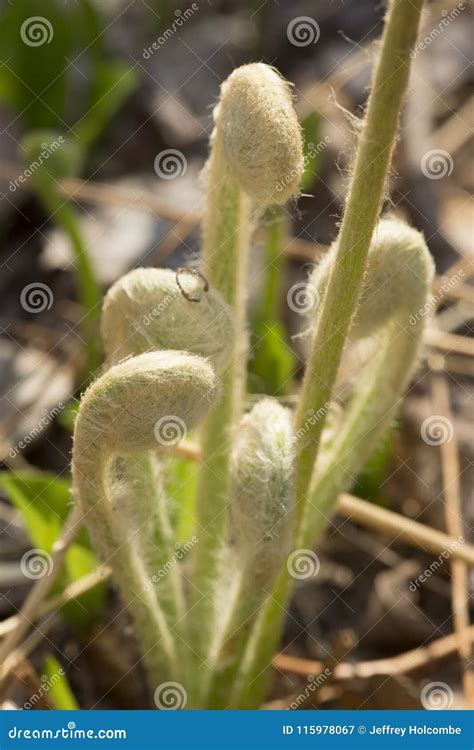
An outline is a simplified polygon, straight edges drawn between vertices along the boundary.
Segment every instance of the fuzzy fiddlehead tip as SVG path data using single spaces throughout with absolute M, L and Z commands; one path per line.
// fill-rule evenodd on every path
M 113 574 L 133 615 L 151 681 L 175 677 L 180 669 L 177 644 L 168 622 L 175 612 L 174 600 L 169 597 L 169 588 L 161 588 L 162 596 L 159 602 L 152 588 L 147 585 L 152 561 L 161 558 L 152 555 L 154 545 L 140 542 L 140 529 L 154 532 L 153 518 L 147 519 L 147 509 L 159 514 L 159 507 L 151 509 L 143 495 L 156 476 L 146 477 L 142 454 L 176 442 L 206 414 L 216 398 L 218 389 L 213 366 L 201 357 L 184 352 L 167 351 L 149 352 L 125 360 L 110 368 L 89 387 L 82 399 L 75 425 L 72 468 L 74 495 L 84 514 L 84 519 L 96 548 L 112 567 Z M 122 471 L 128 484 L 126 500 L 118 502 L 114 482 Z M 125 461 L 118 473 L 117 457 L 133 459 L 129 464 Z M 132 499 L 127 494 L 133 485 L 135 493 Z M 158 534 L 154 538 L 155 546 L 160 538 Z M 141 502 L 145 507 L 136 509 Z
M 232 490 L 230 532 L 233 537 L 239 557 L 243 563 L 251 561 L 253 574 L 259 571 L 269 579 L 276 574 L 282 561 L 289 551 L 292 527 L 292 514 L 294 498 L 293 475 L 293 449 L 291 412 L 272 399 L 263 399 L 242 420 L 237 431 L 232 460 Z
M 254 63 L 239 67 L 222 84 L 219 103 L 214 112 L 215 126 L 214 138 L 220 138 L 225 156 L 236 178 L 245 192 L 259 205 L 281 204 L 298 193 L 303 167 L 303 149 L 301 129 L 294 109 L 289 85 L 276 70 L 263 63 Z
M 74 460 L 80 463 L 83 458 L 96 458 L 95 451 L 124 455 L 150 450 L 166 443 L 166 431 L 172 423 L 180 426 L 183 433 L 198 423 L 205 415 L 217 397 L 218 389 L 216 378 L 212 365 L 199 356 L 177 351 L 147 352 L 126 360 L 111 368 L 91 385 L 83 396 L 75 428 Z
M 374 234 L 369 251 L 367 267 L 357 309 L 350 332 L 350 337 L 355 340 L 371 336 L 383 327 L 395 316 L 399 319 L 402 325 L 406 324 L 412 312 L 422 306 L 426 299 L 434 273 L 434 264 L 422 234 L 399 219 L 393 218 L 381 219 Z M 308 294 L 320 304 L 324 296 L 337 251 L 336 241 L 318 266 L 316 266 L 309 280 Z
M 231 355 L 234 338 L 234 324 L 232 312 L 219 293 L 208 286 L 204 278 L 191 269 L 182 269 L 178 272 L 166 269 L 138 268 L 119 279 L 109 290 L 104 299 L 101 330 L 104 347 L 109 361 L 117 362 L 126 357 L 152 350 L 173 349 L 187 351 L 209 359 L 218 372 L 222 371 Z
M 271 398 L 264 398 L 239 423 L 232 453 L 232 474 L 228 538 L 230 554 L 225 596 L 226 608 L 215 624 L 210 658 L 214 671 L 209 705 L 223 707 L 229 703 L 226 696 L 231 685 L 230 674 L 244 654 L 248 630 L 255 619 L 291 548 L 293 525 L 294 497 L 292 420 L 290 411 Z

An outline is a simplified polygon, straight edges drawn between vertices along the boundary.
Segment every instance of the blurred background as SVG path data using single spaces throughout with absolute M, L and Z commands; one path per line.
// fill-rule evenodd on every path
M 135 266 L 197 266 L 199 259 L 199 215 L 203 205 L 200 173 L 205 161 L 220 84 L 236 66 L 261 59 L 277 68 L 293 85 L 295 104 L 305 135 L 305 169 L 300 200 L 263 218 L 254 243 L 250 292 L 252 339 L 249 392 L 273 394 L 291 403 L 304 362 L 304 350 L 296 334 L 302 330 L 305 305 L 298 294 L 312 264 L 336 237 L 354 148 L 384 14 L 383 4 L 365 0 L 307 2 L 295 0 L 201 0 L 183 3 L 170 0 L 11 0 L 0 3 L 0 382 L 1 538 L 0 617 L 9 618 L 19 608 L 33 580 L 20 563 L 32 546 L 48 551 L 68 512 L 71 432 L 77 398 L 101 363 L 98 324 L 102 294 L 114 280 Z M 463 532 L 467 540 L 474 523 L 472 496 L 472 404 L 474 291 L 471 284 L 472 258 L 472 9 L 468 2 L 430 2 L 425 9 L 419 42 L 413 51 L 411 81 L 385 207 L 424 232 L 438 270 L 430 313 L 436 313 L 424 345 L 420 376 L 409 394 L 396 428 L 354 486 L 354 493 L 440 529 L 445 529 L 446 474 L 439 449 L 452 438 L 424 439 L 419 426 L 435 416 L 448 421 L 456 440 Z M 409 583 L 432 559 L 399 543 L 389 547 L 378 535 L 341 518 L 333 524 L 321 551 L 321 575 L 296 591 L 285 637 L 296 655 L 323 660 L 339 652 L 350 623 L 349 646 L 359 658 L 375 658 L 408 650 L 452 632 L 450 565 L 442 565 L 426 586 L 410 592 Z M 48 636 L 13 686 L 17 689 L 64 664 L 81 707 L 131 707 L 143 698 L 135 681 L 121 679 L 134 661 L 133 650 L 117 659 L 116 642 L 129 628 L 120 619 L 108 633 L 100 624 L 113 618 L 115 602 L 104 584 L 69 602 L 70 614 L 48 623 Z M 358 681 L 330 694 L 311 693 L 311 701 L 332 701 L 342 707 L 420 707 L 418 693 L 406 676 Z M 57 592 L 98 566 L 85 538 L 74 545 Z M 86 678 L 86 670 L 73 667 L 87 662 L 113 669 L 113 680 Z M 274 695 L 290 693 L 299 677 L 280 671 Z M 459 664 L 454 658 L 443 664 L 451 684 L 460 687 Z M 449 414 L 440 409 L 447 388 Z M 440 667 L 435 663 L 427 677 L 436 678 Z

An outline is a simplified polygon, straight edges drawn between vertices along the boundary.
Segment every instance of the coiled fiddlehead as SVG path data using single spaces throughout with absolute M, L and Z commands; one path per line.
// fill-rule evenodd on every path
M 181 669 L 175 638 L 169 623 L 168 601 L 158 601 L 155 591 L 144 584 L 148 581 L 150 560 L 145 559 L 135 535 L 137 514 L 143 514 L 140 497 L 132 496 L 116 510 L 110 499 L 113 483 L 111 472 L 120 456 L 139 459 L 157 447 L 156 425 L 171 414 L 189 428 L 200 421 L 217 396 L 217 381 L 212 366 L 200 357 L 184 352 L 164 351 L 147 353 L 126 360 L 111 368 L 91 385 L 83 396 L 75 425 L 72 467 L 74 496 L 81 507 L 94 544 L 104 560 L 111 566 L 125 602 L 133 615 L 151 680 L 161 680 L 168 675 L 175 680 Z

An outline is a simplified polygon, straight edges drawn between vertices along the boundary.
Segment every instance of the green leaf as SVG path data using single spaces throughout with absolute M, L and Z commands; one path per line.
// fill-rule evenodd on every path
M 381 487 L 388 472 L 392 458 L 397 426 L 396 419 L 395 419 L 382 436 L 379 443 L 357 478 L 354 489 L 358 497 L 368 500 L 378 505 L 387 506 L 387 497 L 385 492 Z
M 60 130 L 50 129 L 36 129 L 29 132 L 21 141 L 21 155 L 26 168 L 24 173 L 28 176 L 31 171 L 31 178 L 40 192 L 41 188 L 52 190 L 54 186 L 54 193 L 56 204 L 49 206 L 57 212 L 64 203 L 64 196 L 59 196 L 57 192 L 57 182 L 65 178 L 78 175 L 83 163 L 83 152 L 79 144 L 70 137 L 62 134 Z
M 90 3 L 83 0 L 79 3 L 65 3 L 58 0 L 23 0 L 19 2 L 10 2 L 0 15 L 0 45 L 4 65 L 1 70 L 0 92 L 17 111 L 24 125 L 28 128 L 70 127 L 76 119 L 75 111 L 79 108 L 84 111 L 86 100 L 80 86 L 83 77 L 78 74 L 78 68 L 87 66 L 97 53 L 100 38 L 97 14 Z
M 321 151 L 318 144 L 319 132 L 319 116 L 316 112 L 312 112 L 302 121 L 303 140 L 304 169 L 300 185 L 302 191 L 308 190 L 312 187 L 319 172 L 320 164 L 320 155 Z
M 70 480 L 57 477 L 50 473 L 19 472 L 5 472 L 0 473 L 0 484 L 20 514 L 33 547 L 51 553 L 54 544 L 60 533 L 71 506 L 71 493 Z M 53 588 L 53 593 L 58 593 L 79 578 L 97 569 L 99 563 L 92 549 L 85 529 L 81 529 L 75 541 L 67 551 L 64 566 Z M 105 594 L 105 586 L 101 583 L 64 606 L 61 611 L 69 623 L 80 630 L 85 630 L 103 610 Z
M 249 370 L 248 387 L 251 392 L 280 396 L 287 393 L 296 366 L 295 355 L 287 343 L 286 331 L 280 320 L 280 306 L 282 301 L 285 257 L 284 251 L 289 233 L 289 224 L 287 215 L 282 207 L 273 207 L 266 212 L 265 243 L 264 247 L 265 259 L 265 285 L 252 321 L 252 335 L 251 358 L 249 362 Z
M 67 679 L 63 668 L 56 658 L 52 655 L 48 655 L 43 662 L 43 675 L 46 677 L 45 684 L 48 690 L 48 696 L 56 709 L 61 710 L 79 710 L 80 707 L 74 695 Z
M 103 612 L 105 606 L 106 588 L 101 582 L 75 599 L 63 605 L 62 612 L 66 619 L 81 631 L 86 631 L 91 623 Z M 68 584 L 96 570 L 99 563 L 95 554 L 88 546 L 77 544 L 73 544 L 69 549 L 65 561 L 65 573 Z
M 254 324 L 255 342 L 252 346 L 252 353 L 249 368 L 250 375 L 249 380 L 249 391 L 256 393 L 264 393 L 274 396 L 282 396 L 288 392 L 295 369 L 295 358 L 294 354 L 285 341 L 286 333 L 282 324 L 276 322 L 270 325 L 264 323 Z
M 40 14 L 38 4 L 33 0 L 21 0 L 7 5 L 0 17 L 0 47 L 4 64 L 2 71 L 3 85 L 0 89 L 7 91 L 9 103 L 14 105 L 24 124 L 28 127 L 53 127 L 64 123 L 66 94 L 66 59 L 74 42 L 74 30 L 66 20 L 64 10 L 53 0 L 42 0 Z
M 58 423 L 66 430 L 72 433 L 73 432 L 76 419 L 79 409 L 79 401 L 73 400 L 66 404 L 66 405 L 58 415 L 57 418 Z
M 97 138 L 138 81 L 138 76 L 128 64 L 106 61 L 103 40 L 104 24 L 95 4 L 88 0 L 66 3 L 62 0 L 42 0 L 38 14 L 38 0 L 23 0 L 8 5 L 0 14 L 0 48 L 2 52 L 0 71 L 0 99 L 15 110 L 27 129 L 59 128 L 64 132 L 70 128 L 84 149 L 88 149 Z
M 21 514 L 28 535 L 35 546 L 50 553 L 54 542 L 59 534 L 70 507 L 71 501 L 69 480 L 59 478 L 51 474 L 41 474 L 27 471 L 23 472 L 11 472 L 5 471 L 0 474 L 0 484 L 8 495 L 13 504 Z
M 176 540 L 178 544 L 185 544 L 195 532 L 195 505 L 197 489 L 198 471 L 194 462 L 185 459 L 172 457 L 166 461 L 166 491 L 175 506 L 174 518 L 176 533 Z
M 118 62 L 102 62 L 97 67 L 90 96 L 90 100 L 88 112 L 75 127 L 75 133 L 84 150 L 89 150 L 95 143 L 124 102 L 136 87 L 139 81 L 139 76 L 132 67 Z

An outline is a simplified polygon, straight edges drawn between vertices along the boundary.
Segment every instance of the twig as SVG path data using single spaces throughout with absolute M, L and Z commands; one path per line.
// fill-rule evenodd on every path
M 109 578 L 111 574 L 111 570 L 108 566 L 100 565 L 97 569 L 86 575 L 78 579 L 69 585 L 60 593 L 42 602 L 38 607 L 33 616 L 33 621 L 60 608 L 66 603 L 77 598 L 96 586 L 99 583 Z M 16 614 L 0 623 L 0 637 L 4 636 L 19 626 L 21 619 L 21 614 Z
M 455 334 L 444 332 L 431 328 L 426 331 L 424 339 L 425 343 L 447 353 L 453 352 L 457 354 L 474 357 L 474 341 L 472 338 L 460 336 Z
M 339 497 L 335 512 L 344 517 L 385 534 L 396 534 L 397 541 L 401 541 L 434 554 L 439 554 L 448 548 L 453 559 L 463 561 L 465 565 L 474 566 L 474 546 L 464 542 L 460 542 L 458 537 L 444 533 L 394 512 L 377 506 L 348 494 L 344 494 Z
M 69 178 L 58 182 L 58 190 L 67 197 L 95 205 L 114 206 L 133 206 L 178 223 L 167 238 L 161 243 L 155 258 L 155 262 L 160 262 L 174 250 L 178 243 L 183 241 L 200 222 L 200 215 L 197 211 L 185 210 L 169 204 L 157 197 L 148 189 L 118 188 L 111 184 Z M 328 247 L 293 236 L 285 247 L 285 252 L 290 258 L 304 263 L 314 262 L 326 251 Z M 438 293 L 446 278 L 454 275 L 462 269 L 467 277 L 474 272 L 471 259 L 463 258 L 458 261 L 441 276 L 434 277 L 433 292 Z M 465 284 L 457 284 L 444 293 L 445 297 L 473 302 L 474 290 Z M 15 178 L 18 171 L 13 164 L 2 163 L 0 167 L 0 178 Z M 20 189 L 28 190 L 28 184 L 21 184 Z M 262 237 L 262 231 L 257 231 L 256 238 Z
M 433 135 L 433 142 L 441 149 L 448 150 L 451 155 L 457 152 L 469 139 L 471 135 L 471 130 L 469 123 L 472 119 L 472 110 L 474 103 L 474 97 L 472 96 L 465 101 L 457 111 L 452 113 L 435 132 Z
M 5 680 L 17 666 L 26 659 L 31 652 L 41 643 L 45 635 L 58 621 L 58 617 L 53 615 L 48 621 L 40 624 L 41 630 L 39 628 L 33 633 L 29 637 L 20 647 L 12 651 L 4 661 L 0 665 L 0 701 L 4 699 L 8 694 L 8 686 L 9 680 Z
M 53 546 L 51 570 L 35 583 L 25 600 L 21 609 L 18 614 L 19 620 L 16 629 L 8 634 L 0 647 L 0 663 L 4 662 L 21 641 L 34 621 L 38 609 L 50 590 L 62 566 L 68 548 L 79 530 L 82 520 L 82 513 L 78 506 L 74 505 L 65 522 L 61 534 Z
M 438 372 L 433 373 L 431 391 L 434 411 L 448 420 L 452 427 L 452 437 L 440 443 L 441 463 L 446 529 L 451 535 L 460 538 L 465 534 L 460 493 L 460 470 L 458 446 L 450 404 L 449 389 L 443 369 L 444 363 L 440 362 Z M 469 569 L 465 560 L 453 558 L 451 562 L 452 588 L 452 604 L 454 628 L 458 638 L 458 648 L 463 674 L 463 683 L 466 708 L 474 709 L 474 671 L 471 664 L 472 652 L 471 640 L 463 636 L 469 625 Z
M 21 682 L 31 695 L 37 696 L 33 704 L 37 709 L 48 710 L 54 710 L 56 707 L 49 697 L 48 693 L 44 689 L 44 685 L 41 681 L 38 674 L 29 660 L 24 660 L 18 664 L 15 668 L 11 670 L 11 678 L 13 686 L 17 682 Z
M 393 657 L 364 661 L 357 663 L 344 662 L 337 665 L 334 669 L 332 676 L 334 680 L 349 680 L 357 678 L 362 679 L 380 675 L 398 675 L 410 672 L 423 667 L 435 660 L 443 659 L 457 650 L 462 640 L 472 644 L 474 640 L 474 625 L 465 630 L 434 640 L 428 645 L 416 648 Z M 320 674 L 324 667 L 323 662 L 305 659 L 281 653 L 274 658 L 273 663 L 276 668 L 288 672 L 305 676 Z
M 459 260 L 455 261 L 442 275 L 449 278 L 457 275 L 463 272 L 468 278 L 474 275 L 474 263 L 472 257 L 462 256 Z
M 446 371 L 465 376 L 474 377 L 474 360 L 463 356 L 448 356 L 445 366 Z
M 174 221 L 186 222 L 192 227 L 199 223 L 200 217 L 197 212 L 189 211 L 184 211 L 180 208 L 172 206 L 164 202 L 150 191 L 131 187 L 125 188 L 119 188 L 109 183 L 102 183 L 74 178 L 67 178 L 57 182 L 59 192 L 68 198 L 104 206 L 123 206 L 127 207 L 136 204 L 148 211 Z M 0 178 L 7 179 L 15 179 L 18 175 L 18 167 L 13 164 L 3 163 L 0 166 Z M 20 189 L 32 190 L 32 186 L 28 184 L 21 184 Z
M 433 291 L 435 295 L 441 294 L 440 296 L 438 304 L 442 302 L 445 297 L 470 304 L 474 304 L 474 287 L 463 283 L 459 283 L 444 291 L 443 287 L 446 282 L 446 275 L 441 276 L 436 276 L 433 282 Z
M 437 555 L 447 548 L 452 550 L 452 556 L 474 567 L 474 547 L 467 544 L 455 545 L 456 539 L 446 534 L 387 510 L 374 506 L 367 502 L 349 495 L 343 495 L 339 499 L 336 511 L 342 516 L 384 533 L 392 533 L 407 543 Z M 65 603 L 80 596 L 110 576 L 110 568 L 101 565 L 97 570 L 82 577 L 68 586 L 59 594 L 41 603 L 33 617 L 33 621 L 60 608 Z M 21 623 L 21 614 L 17 614 L 0 623 L 0 637 L 4 636 L 15 629 Z M 197 448 L 191 443 L 183 443 L 175 453 L 197 460 L 198 456 Z

